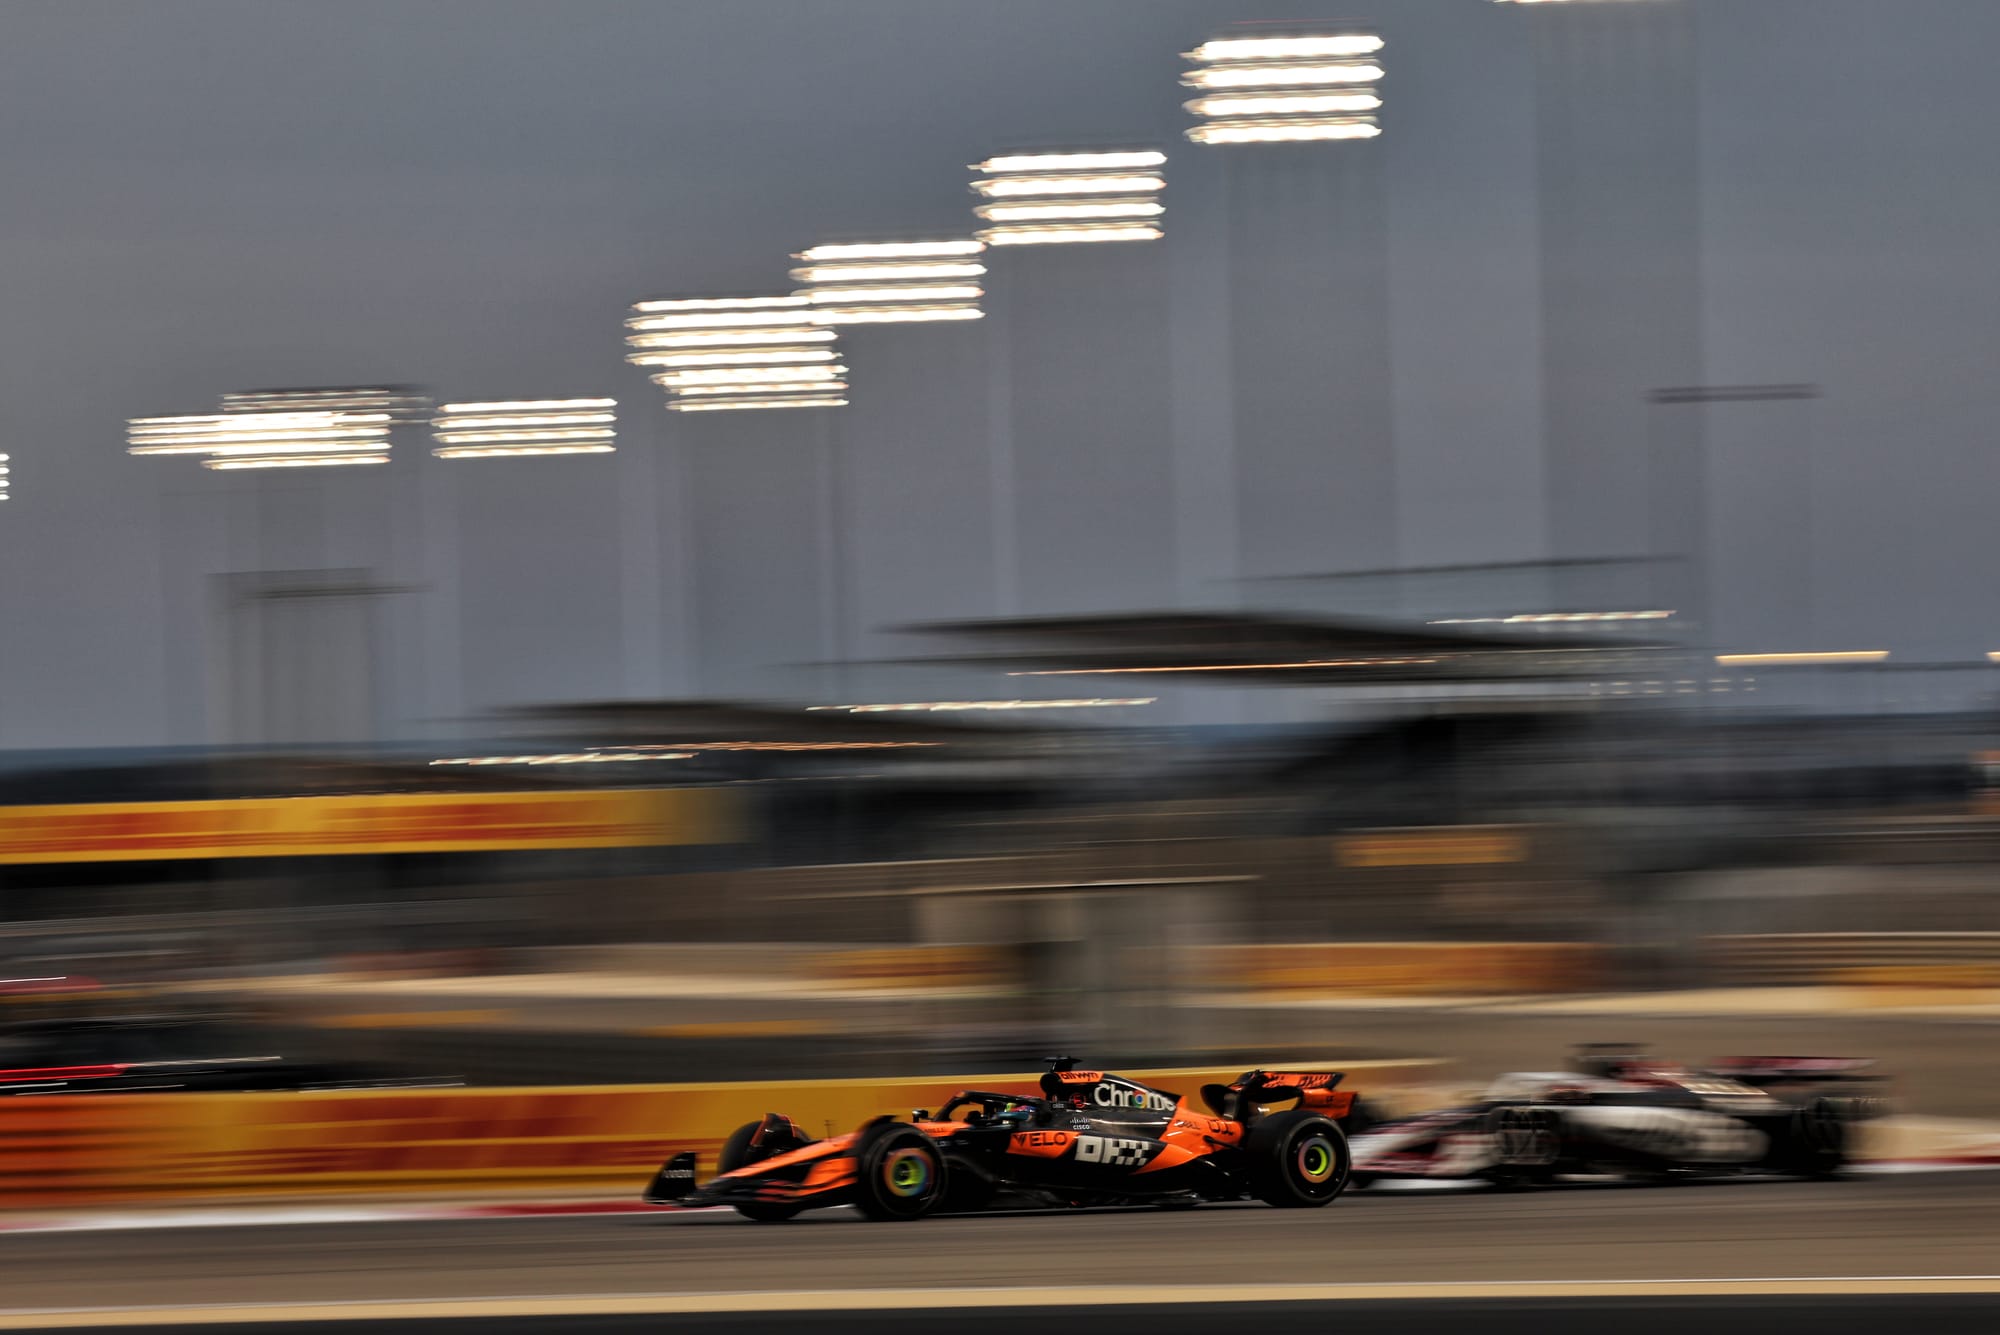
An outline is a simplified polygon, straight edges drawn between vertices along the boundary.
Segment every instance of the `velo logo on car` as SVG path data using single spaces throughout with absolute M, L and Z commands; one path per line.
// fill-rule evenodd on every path
M 1143 1140 L 1080 1135 L 1076 1138 L 1075 1161 L 1081 1163 L 1097 1163 L 1113 1167 L 1142 1165 L 1151 1157 L 1157 1145 Z

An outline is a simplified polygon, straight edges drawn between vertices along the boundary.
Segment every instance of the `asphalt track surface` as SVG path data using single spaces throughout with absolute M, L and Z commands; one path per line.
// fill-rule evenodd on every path
M 0 1312 L 90 1307 L 443 1300 L 890 1290 L 1059 1290 L 1076 1287 L 1361 1285 L 1418 1287 L 1418 1296 L 1452 1297 L 1452 1286 L 1504 1281 L 1529 1299 L 1570 1281 L 1696 1281 L 2000 1275 L 2000 1173 L 1963 1170 L 1816 1183 L 1738 1181 L 1651 1187 L 1562 1187 L 1527 1193 L 1402 1191 L 1356 1193 L 1323 1210 L 1289 1211 L 1253 1206 L 934 1219 L 904 1224 L 870 1224 L 845 1211 L 814 1213 L 784 1225 L 756 1225 L 721 1212 L 0 1235 Z M 1991 1296 L 1982 1330 L 2000 1330 Z

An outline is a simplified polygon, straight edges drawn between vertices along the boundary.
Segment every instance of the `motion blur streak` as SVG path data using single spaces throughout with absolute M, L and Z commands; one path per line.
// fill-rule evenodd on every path
M 1156 704 L 1156 696 L 1143 698 L 1029 699 L 973 701 L 947 701 L 809 706 L 809 712 L 839 711 L 853 713 L 920 712 L 999 711 L 1080 708 L 1129 707 Z
M 266 457 L 227 457 L 204 459 L 201 465 L 207 469 L 224 471 L 235 470 L 313 467 L 330 467 L 385 464 L 389 462 L 388 454 L 358 453 L 329 453 L 305 455 L 289 455 Z
M 1768 666 L 1883 662 L 1891 656 L 1888 650 L 1867 650 L 1863 651 L 1800 652 L 1754 654 L 1718 654 L 1714 660 L 1719 664 L 1729 666 Z
M 1373 63 L 1356 62 L 1339 64 L 1282 64 L 1211 68 L 1194 71 L 1184 81 L 1196 88 L 1267 88 L 1292 86 L 1331 85 L 1375 82 L 1383 77 L 1382 67 Z

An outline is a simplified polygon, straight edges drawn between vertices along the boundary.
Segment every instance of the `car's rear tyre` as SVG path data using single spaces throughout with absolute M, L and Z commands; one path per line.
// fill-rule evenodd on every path
M 1838 1177 L 1847 1167 L 1851 1134 L 1849 1110 L 1837 1099 L 1817 1098 L 1795 1110 L 1787 1126 L 1778 1152 L 1776 1165 L 1780 1171 L 1803 1177 L 1824 1179 Z
M 934 1211 L 945 1200 L 948 1188 L 946 1164 L 935 1142 L 921 1130 L 905 1122 L 883 1121 L 864 1131 L 855 1147 L 856 1206 L 865 1217 L 881 1221 L 917 1219 Z
M 1312 1208 L 1326 1205 L 1338 1196 L 1350 1177 L 1352 1162 L 1347 1140 L 1337 1124 L 1321 1114 L 1296 1109 L 1258 1120 L 1244 1144 L 1252 1163 L 1252 1192 L 1269 1205 L 1284 1208 Z
M 1528 1107 L 1504 1107 L 1493 1110 L 1486 1118 L 1485 1131 L 1492 1139 L 1496 1161 L 1482 1176 L 1497 1187 L 1507 1190 L 1527 1189 L 1553 1182 L 1563 1146 L 1562 1126 L 1556 1115 L 1547 1109 Z
M 726 1174 L 755 1163 L 779 1151 L 773 1147 L 760 1147 L 751 1143 L 762 1122 L 744 1123 L 725 1140 L 719 1155 L 717 1166 L 719 1174 Z M 784 1222 L 799 1213 L 800 1206 L 754 1203 L 739 1203 L 733 1207 L 743 1216 L 756 1222 Z

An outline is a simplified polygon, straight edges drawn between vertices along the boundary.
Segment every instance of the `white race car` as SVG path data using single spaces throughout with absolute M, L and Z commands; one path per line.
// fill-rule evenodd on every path
M 1699 1069 L 1658 1061 L 1617 1044 L 1582 1049 L 1568 1071 L 1516 1073 L 1500 1077 L 1472 1103 L 1373 1126 L 1352 1138 L 1354 1187 L 1387 1178 L 1483 1180 L 1502 1186 L 1530 1186 L 1583 1176 L 1655 1181 L 1691 1175 L 1768 1174 L 1820 1178 L 1838 1176 L 1850 1161 L 1853 1125 L 1882 1111 L 1881 1100 L 1835 1091 L 1834 1087 L 1876 1078 L 1866 1072 L 1873 1063 L 1842 1058 L 1731 1058 Z

